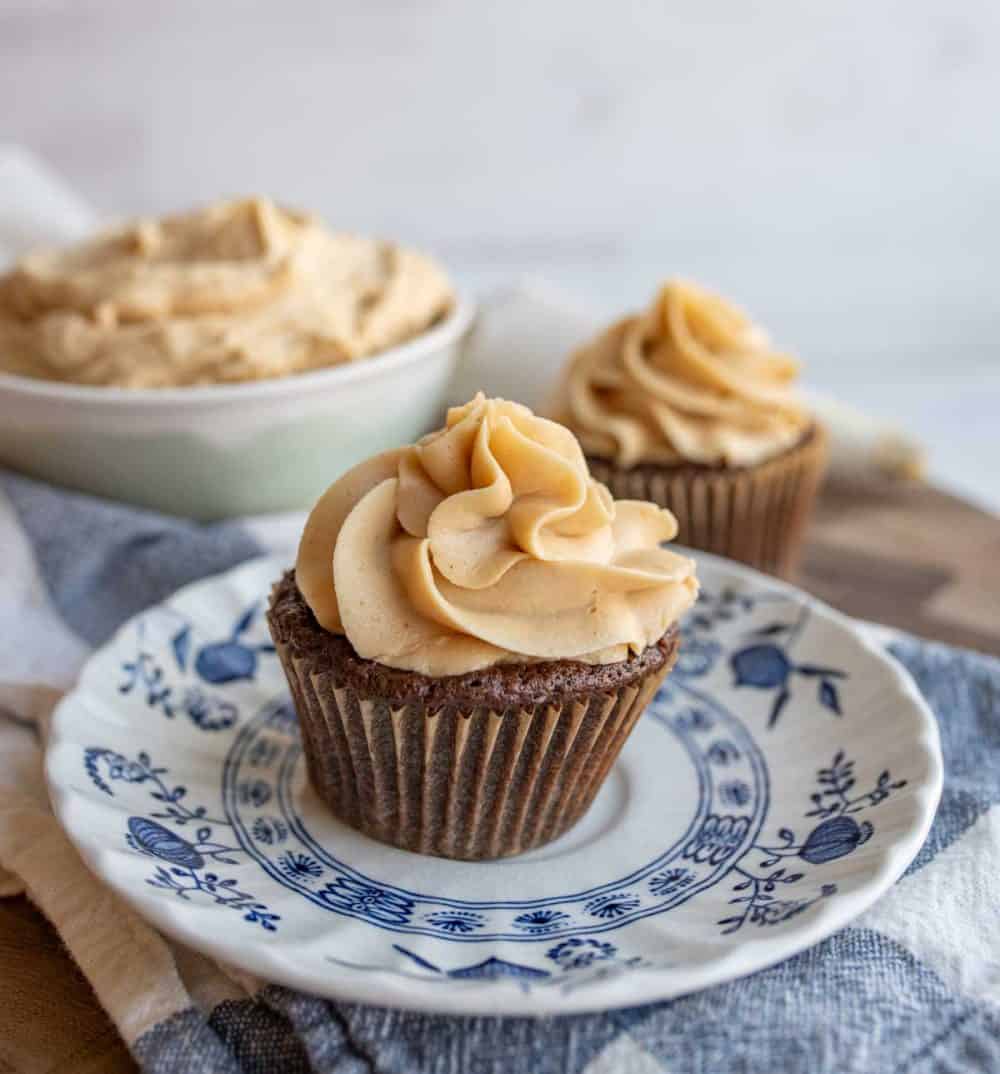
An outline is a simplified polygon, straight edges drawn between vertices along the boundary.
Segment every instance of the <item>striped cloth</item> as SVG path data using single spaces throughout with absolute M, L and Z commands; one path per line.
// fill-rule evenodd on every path
M 1000 1071 L 1000 925 L 996 894 L 1000 863 L 1000 751 L 1000 661 L 896 635 L 890 648 L 913 674 L 940 719 L 947 777 L 942 805 L 926 846 L 903 880 L 865 917 L 813 949 L 754 976 L 669 1002 L 601 1014 L 544 1019 L 432 1016 L 330 1002 L 242 976 L 164 940 L 89 874 L 50 813 L 42 779 L 40 742 L 48 712 L 89 654 L 127 617 L 164 598 L 180 586 L 266 551 L 291 552 L 300 516 L 201 526 L 75 495 L 0 473 L 0 758 L 0 892 L 26 891 L 59 931 L 144 1071 L 157 1074 L 257 1074 L 261 1072 L 486 1074 L 517 1071 L 639 1074 L 734 1071 L 789 1072 Z

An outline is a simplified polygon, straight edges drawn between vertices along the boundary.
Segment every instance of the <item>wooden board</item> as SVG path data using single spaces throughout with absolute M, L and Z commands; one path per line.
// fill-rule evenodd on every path
M 918 488 L 867 496 L 828 489 L 821 499 L 797 581 L 803 588 L 852 616 L 889 625 L 926 637 L 1000 656 L 1000 520 L 936 489 Z
M 797 581 L 806 589 L 851 615 L 896 626 L 920 635 L 1000 655 L 1000 520 L 934 489 L 918 488 L 888 493 L 861 495 L 828 490 L 821 501 Z M 136 1069 L 89 989 L 46 921 L 23 899 L 0 901 L 0 986 L 5 1002 L 0 1005 L 0 1074 L 122 1074 Z
M 125 1074 L 137 1069 L 111 1022 L 98 1005 L 89 986 L 64 949 L 58 936 L 41 914 L 23 898 L 0 900 L 0 1013 L 0 1074 Z

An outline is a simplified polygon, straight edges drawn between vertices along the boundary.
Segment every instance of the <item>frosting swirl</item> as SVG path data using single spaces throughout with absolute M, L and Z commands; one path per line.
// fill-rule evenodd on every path
M 570 659 L 593 663 L 617 662 L 657 641 L 697 598 L 694 562 L 659 546 L 677 533 L 672 514 L 644 501 L 614 501 L 606 487 L 591 479 L 580 446 L 569 431 L 520 405 L 480 396 L 448 413 L 446 427 L 407 448 L 377 456 L 342 476 L 315 505 L 302 536 L 296 567 L 298 587 L 323 628 L 346 636 L 359 655 L 389 666 L 439 676 L 458 674 L 503 662 Z
M 432 260 L 389 243 L 328 231 L 317 218 L 281 208 L 264 199 L 246 199 L 160 219 L 143 219 L 74 247 L 33 252 L 0 279 L 0 371 L 90 385 L 138 388 L 199 385 L 283 376 L 359 359 L 404 341 L 425 330 L 451 307 L 453 296 L 448 279 Z
M 572 355 L 553 411 L 576 433 L 586 453 L 607 458 L 626 468 L 643 462 L 715 464 L 742 466 L 757 464 L 794 445 L 806 432 L 811 420 L 791 388 L 798 366 L 795 360 L 772 349 L 765 334 L 739 311 L 719 297 L 688 282 L 668 282 L 645 312 L 620 320 Z

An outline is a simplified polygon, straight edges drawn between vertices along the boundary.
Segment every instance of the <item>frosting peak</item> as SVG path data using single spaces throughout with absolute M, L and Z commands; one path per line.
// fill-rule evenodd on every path
M 646 312 L 620 320 L 572 355 L 557 404 L 559 415 L 572 428 L 589 454 L 606 457 L 627 468 L 642 462 L 754 465 L 796 444 L 809 426 L 809 417 L 791 388 L 799 366 L 795 360 L 772 349 L 765 333 L 723 299 L 689 282 L 667 282 Z
M 672 514 L 644 501 L 614 501 L 606 487 L 591 479 L 580 445 L 569 431 L 517 404 L 478 397 L 448 413 L 446 426 L 412 446 L 374 458 L 341 477 L 316 504 L 303 533 L 295 572 L 300 590 L 323 628 L 346 635 L 359 655 L 387 665 L 437 676 L 457 674 L 501 662 L 567 659 L 604 663 L 617 661 L 656 642 L 697 597 L 694 562 L 659 546 L 677 533 Z

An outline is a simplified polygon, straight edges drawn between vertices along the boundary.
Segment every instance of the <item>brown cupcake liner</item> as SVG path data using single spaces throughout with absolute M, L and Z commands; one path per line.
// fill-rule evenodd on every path
M 585 693 L 498 711 L 480 706 L 464 712 L 450 705 L 431 712 L 419 700 L 395 707 L 382 698 L 362 696 L 354 686 L 340 684 L 335 668 L 278 640 L 277 648 L 298 713 L 309 779 L 318 795 L 340 819 L 374 838 L 409 851 L 467 860 L 497 858 L 520 853 L 553 840 L 571 827 L 590 806 L 636 722 L 674 662 L 678 645 L 676 633 L 668 659 L 640 678 L 613 691 Z
M 628 470 L 602 458 L 587 458 L 593 478 L 607 485 L 616 499 L 646 499 L 670 510 L 678 521 L 677 543 L 735 559 L 780 576 L 790 576 L 796 565 L 811 511 L 826 464 L 827 448 L 825 432 L 817 424 L 797 446 L 757 466 L 738 469 L 689 465 L 678 466 L 645 464 Z

